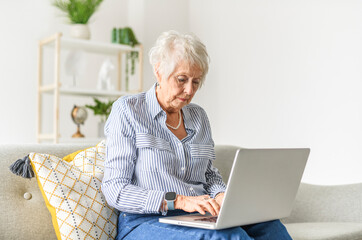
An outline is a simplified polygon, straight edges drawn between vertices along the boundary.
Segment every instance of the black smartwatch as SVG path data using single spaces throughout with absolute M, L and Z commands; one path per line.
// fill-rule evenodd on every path
M 175 210 L 174 206 L 174 202 L 176 199 L 176 193 L 174 192 L 167 192 L 165 195 L 165 199 L 167 202 L 167 206 L 168 210 Z

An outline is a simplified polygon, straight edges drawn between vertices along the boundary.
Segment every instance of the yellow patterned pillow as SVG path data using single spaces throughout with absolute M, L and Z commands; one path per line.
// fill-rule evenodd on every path
M 89 148 L 79 152 L 72 161 L 68 162 L 53 155 L 36 153 L 31 153 L 29 157 L 41 191 L 48 208 L 52 216 L 52 220 L 58 239 L 115 239 L 117 232 L 117 211 L 108 206 L 101 191 L 101 183 L 104 171 L 105 149 L 105 140 L 94 147 Z

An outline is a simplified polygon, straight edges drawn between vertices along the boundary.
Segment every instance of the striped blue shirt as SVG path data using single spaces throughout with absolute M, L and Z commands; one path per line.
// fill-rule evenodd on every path
M 211 134 L 210 124 L 204 110 L 195 104 L 188 104 L 182 108 L 182 112 L 187 136 L 180 141 L 166 126 L 166 112 L 162 109 L 157 100 L 154 85 L 149 91 L 135 95 L 121 97 L 113 104 L 111 113 L 106 123 L 105 132 L 107 139 L 107 158 L 104 165 L 105 169 L 102 185 L 102 190 L 109 205 L 121 211 L 135 213 L 159 213 L 166 192 L 175 192 L 180 195 L 193 196 L 208 194 L 213 197 L 220 192 L 224 192 L 226 187 L 217 169 L 211 165 L 215 159 L 214 144 Z

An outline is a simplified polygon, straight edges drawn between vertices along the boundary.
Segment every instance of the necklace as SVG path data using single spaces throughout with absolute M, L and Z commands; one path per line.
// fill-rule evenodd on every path
M 179 122 L 177 126 L 175 127 L 172 126 L 166 123 L 167 126 L 175 130 L 176 130 L 180 127 L 181 123 L 181 114 L 179 110 Z

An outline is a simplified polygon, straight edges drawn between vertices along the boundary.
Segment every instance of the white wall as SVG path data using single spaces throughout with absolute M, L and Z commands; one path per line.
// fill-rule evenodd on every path
M 145 91 L 154 83 L 151 69 L 148 64 L 147 52 L 161 32 L 172 29 L 184 32 L 193 31 L 204 41 L 210 53 L 211 65 L 206 84 L 194 99 L 208 111 L 216 144 L 230 144 L 248 147 L 310 147 L 312 151 L 303 181 L 324 184 L 362 182 L 362 176 L 359 172 L 362 154 L 359 150 L 362 143 L 362 96 L 359 92 L 361 88 L 362 41 L 362 3 L 358 0 L 312 0 L 300 1 L 278 0 L 273 1 L 261 0 L 226 0 L 222 1 L 210 0 L 105 0 L 91 22 L 92 40 L 109 41 L 111 28 L 130 25 L 145 48 Z M 0 27 L 3 32 L 0 42 L 0 106 L 2 110 L 0 117 L 0 143 L 35 142 L 36 80 L 36 68 L 37 40 L 61 30 L 67 36 L 69 29 L 48 0 L 32 1 L 19 0 L 15 2 L 5 1 L 0 3 Z M 74 126 L 69 117 L 69 110 L 64 108 L 60 116 L 66 123 L 61 130 L 67 134 L 74 132 Z M 82 127 L 85 134 L 92 135 L 95 118 L 90 117 L 88 125 Z M 73 103 L 83 104 L 85 100 L 66 99 L 64 104 L 70 109 Z M 95 79 L 87 81 L 82 79 L 80 85 L 95 85 Z
M 176 30 L 182 32 L 189 32 L 189 8 L 188 1 L 182 0 L 130 0 L 129 2 L 128 15 L 129 13 L 128 22 L 131 25 L 139 39 L 141 39 L 144 49 L 144 90 L 148 90 L 155 82 L 153 75 L 153 71 L 149 63 L 148 56 L 149 49 L 155 44 L 157 38 L 162 32 L 170 30 Z
M 356 182 L 362 181 L 360 170 L 362 166 L 362 93 L 362 68 L 362 2 L 357 0 L 337 1 L 324 0 L 318 1 L 311 0 L 303 1 L 275 0 L 238 1 L 232 0 L 219 1 L 213 0 L 192 0 L 190 4 L 190 27 L 207 45 L 211 58 L 211 69 L 205 88 L 201 90 L 196 100 L 207 110 L 212 124 L 215 142 L 219 144 L 232 144 L 247 147 L 311 147 L 311 153 L 303 181 L 324 184 Z

